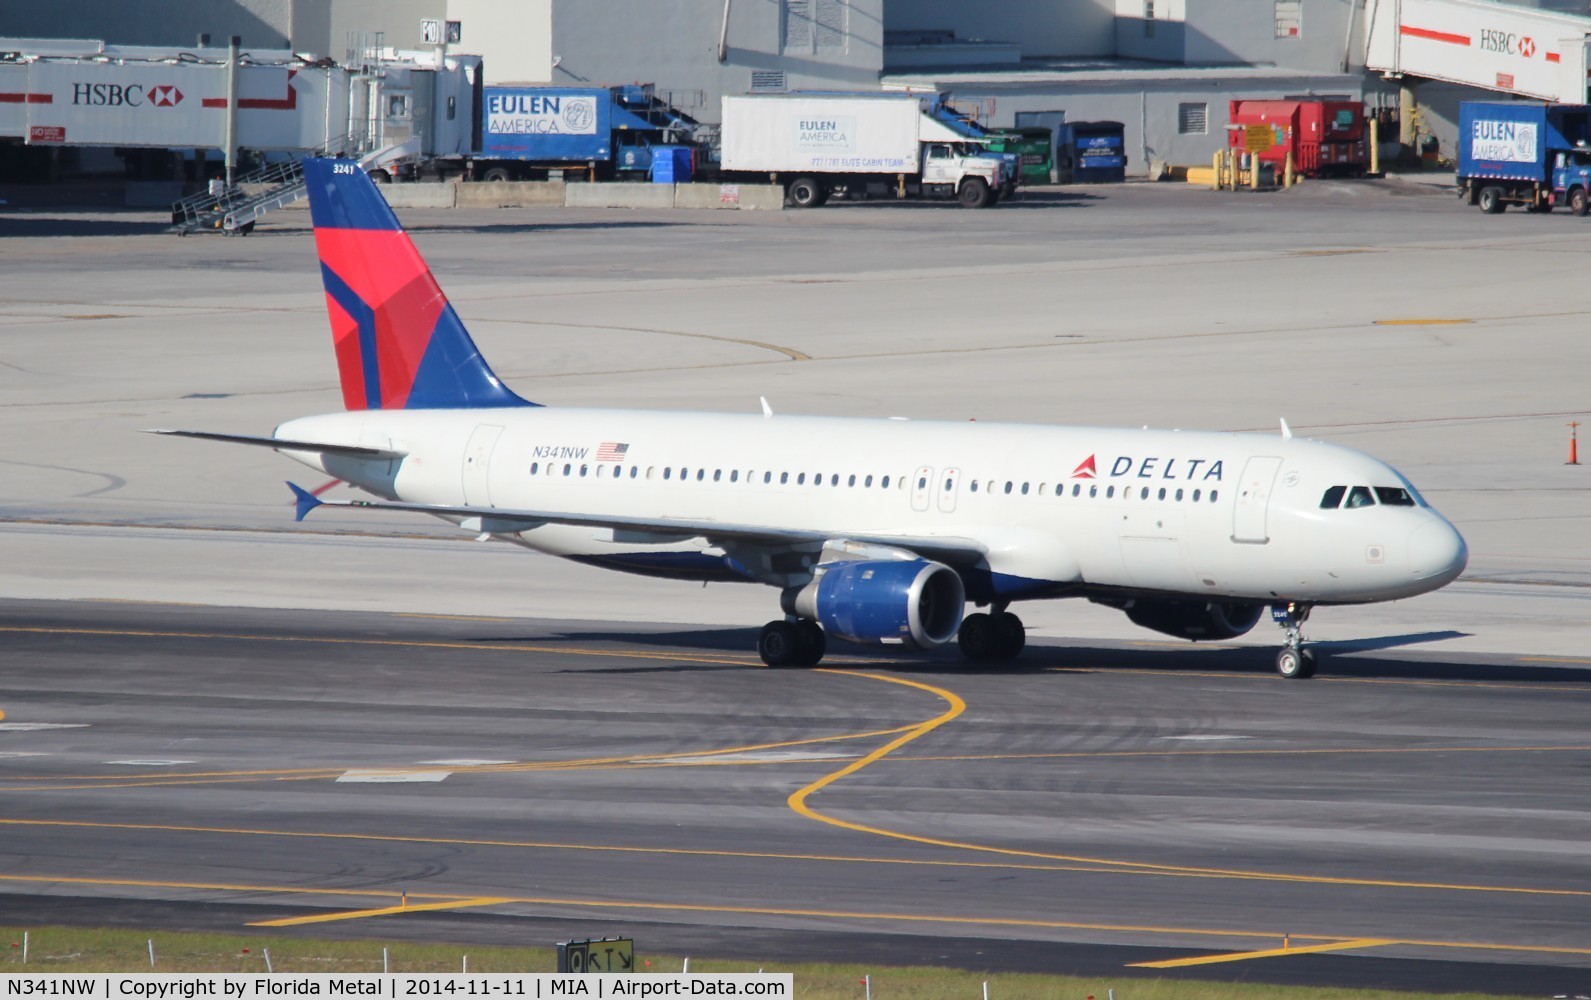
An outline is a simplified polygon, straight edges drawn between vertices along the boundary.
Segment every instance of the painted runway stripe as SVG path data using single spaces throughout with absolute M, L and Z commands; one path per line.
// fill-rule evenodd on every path
M 380 908 L 319 914 L 254 922 L 245 925 L 253 927 L 285 927 L 422 912 L 482 907 L 502 904 L 513 900 L 496 897 L 479 898 L 408 905 L 390 906 Z
M 1179 959 L 1129 964 L 1130 968 L 1165 969 L 1253 960 L 1378 947 L 1399 943 L 1388 939 L 1359 939 L 1292 948 L 1284 948 L 1200 956 Z

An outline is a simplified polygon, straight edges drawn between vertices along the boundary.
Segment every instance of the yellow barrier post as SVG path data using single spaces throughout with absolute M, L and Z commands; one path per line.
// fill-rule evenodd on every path
M 1222 151 L 1218 151 L 1213 154 L 1212 163 L 1212 190 L 1218 191 L 1222 189 L 1223 183 L 1223 169 L 1224 155 Z
M 1379 122 L 1377 117 L 1371 117 L 1369 123 L 1369 172 L 1373 174 L 1380 174 L 1379 159 Z
M 1286 155 L 1284 163 L 1284 175 L 1283 182 L 1284 186 L 1289 188 L 1297 182 L 1294 163 L 1293 153 L 1290 149 Z

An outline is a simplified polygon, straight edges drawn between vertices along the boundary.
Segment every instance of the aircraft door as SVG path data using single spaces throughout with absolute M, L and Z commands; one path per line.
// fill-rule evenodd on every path
M 959 485 L 959 469 L 951 468 L 942 471 L 935 481 L 938 488 L 937 504 L 939 511 L 949 513 L 955 510 Z
M 918 468 L 914 474 L 911 485 L 912 493 L 912 507 L 914 511 L 925 512 L 930 509 L 931 501 L 931 495 L 933 491 L 934 469 L 928 466 Z
M 504 429 L 499 425 L 478 425 L 472 433 L 465 451 L 462 472 L 462 480 L 465 505 L 474 506 L 492 506 L 489 484 L 490 460 L 494 449 Z
M 1267 526 L 1267 509 L 1274 482 L 1282 462 L 1281 457 L 1257 456 L 1249 459 L 1245 465 L 1238 486 L 1238 494 L 1235 500 L 1232 541 L 1241 543 L 1262 544 L 1269 542 Z

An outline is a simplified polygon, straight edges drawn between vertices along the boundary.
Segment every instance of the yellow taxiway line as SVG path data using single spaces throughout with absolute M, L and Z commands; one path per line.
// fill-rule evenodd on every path
M 1400 943 L 1389 939 L 1359 939 L 1292 948 L 1285 948 L 1211 955 L 1151 962 L 1133 963 L 1127 967 L 1138 968 L 1167 969 L 1280 957 L 1378 947 Z
M 483 897 L 478 898 L 407 905 L 391 906 L 379 908 L 337 912 L 253 922 L 246 925 L 253 927 L 285 927 L 420 912 L 458 909 L 497 905 L 513 901 L 502 897 Z

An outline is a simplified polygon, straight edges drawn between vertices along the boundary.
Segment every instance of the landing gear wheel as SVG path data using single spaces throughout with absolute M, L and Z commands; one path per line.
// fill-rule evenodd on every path
M 1283 678 L 1291 680 L 1307 679 L 1314 676 L 1317 664 L 1315 655 L 1311 651 L 1286 647 L 1278 652 L 1276 662 L 1277 671 Z
M 1504 211 L 1506 206 L 1503 197 L 1502 189 L 1495 186 L 1489 186 L 1481 189 L 1478 201 L 1479 209 L 1488 214 L 1498 214 Z
M 795 665 L 806 667 L 815 666 L 823 657 L 826 651 L 826 636 L 823 630 L 815 621 L 801 620 L 795 623 L 799 655 Z
M 775 620 L 767 623 L 761 631 L 758 641 L 758 654 L 766 666 L 778 668 L 797 666 L 802 650 L 801 637 L 795 624 L 782 620 Z
M 992 616 L 992 625 L 996 640 L 996 658 L 1003 660 L 1014 660 L 1025 647 L 1025 628 L 1020 618 L 1014 614 L 1007 612 L 1002 612 Z
M 958 632 L 957 641 L 962 653 L 969 659 L 976 661 L 991 659 L 995 646 L 995 630 L 989 614 L 979 612 L 968 615 L 963 619 Z
M 1572 213 L 1578 217 L 1584 217 L 1591 209 L 1591 196 L 1585 188 L 1577 187 L 1569 195 L 1569 206 Z

